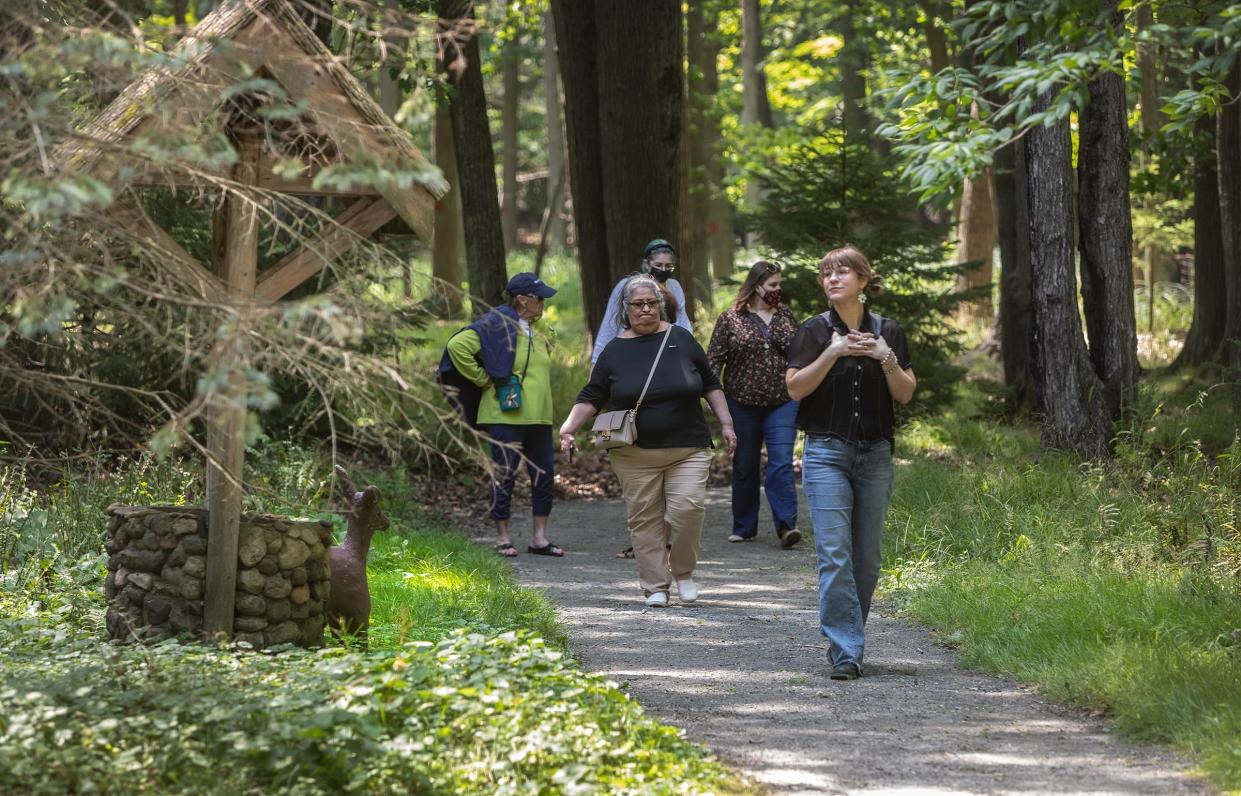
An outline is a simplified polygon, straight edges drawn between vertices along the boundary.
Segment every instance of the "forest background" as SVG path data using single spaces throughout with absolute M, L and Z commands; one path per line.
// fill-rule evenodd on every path
M 1241 343 L 1241 5 L 1225 3 L 1097 2 L 634 2 L 631 14 L 591 0 L 498 3 L 310 0 L 295 3 L 310 29 L 361 79 L 440 171 L 362 163 L 313 173 L 319 193 L 287 198 L 249 192 L 226 177 L 175 190 L 64 167 L 86 124 L 135 76 L 177 65 L 176 43 L 218 4 L 206 0 L 26 2 L 0 10 L 0 72 L 13 112 L 0 122 L 4 156 L 0 344 L 0 561 L 5 644 L 12 667 L 3 729 L 6 772 L 34 783 L 49 769 L 53 789 L 107 781 L 119 758 L 160 736 L 202 750 L 150 769 L 131 754 L 132 775 L 156 785 L 207 777 L 216 754 L 210 729 L 98 724 L 124 709 L 88 676 L 118 665 L 191 688 L 216 652 L 94 657 L 100 631 L 103 509 L 111 502 L 203 502 L 203 411 L 241 374 L 247 406 L 247 509 L 326 512 L 328 463 L 347 459 L 370 469 L 396 502 L 399 531 L 381 542 L 371 565 L 379 599 L 373 655 L 423 662 L 422 676 L 493 687 L 496 655 L 538 660 L 530 675 L 564 677 L 548 699 L 573 703 L 577 722 L 602 726 L 633 706 L 559 659 L 565 643 L 547 604 L 513 587 L 509 574 L 459 539 L 448 503 L 482 492 L 484 447 L 445 408 L 430 376 L 444 340 L 478 311 L 499 301 L 507 274 L 533 269 L 560 289 L 541 322 L 557 339 L 553 378 L 558 421 L 587 375 L 589 342 L 612 284 L 635 267 L 650 238 L 673 239 L 697 334 L 705 340 L 748 265 L 760 256 L 783 263 L 793 310 L 800 318 L 823 309 L 815 263 L 827 248 L 851 241 L 872 256 L 889 289 L 873 306 L 909 330 L 921 387 L 898 444 L 903 454 L 886 552 L 889 599 L 960 647 L 966 664 L 1015 674 L 1057 696 L 1113 716 L 1120 729 L 1187 750 L 1224 788 L 1241 788 L 1241 546 L 1237 428 Z M 284 301 L 256 311 L 204 300 L 167 268 L 168 240 L 114 222 L 116 206 L 134 201 L 196 259 L 212 260 L 212 209 L 227 199 L 250 203 L 264 221 L 259 272 L 302 244 L 322 247 L 342 203 L 326 190 L 358 181 L 410 186 L 439 174 L 448 180 L 429 243 L 395 222 L 362 240 Z M 357 749 L 339 727 L 318 747 L 295 731 L 305 720 L 300 703 L 246 721 L 281 723 L 296 761 L 251 749 L 236 776 L 260 782 L 377 789 L 415 775 L 435 787 L 490 792 L 500 777 L 571 777 L 624 790 L 644 777 L 620 757 L 569 743 L 552 759 L 455 744 Z M 216 130 L 125 143 L 121 154 L 183 173 L 228 173 L 237 147 Z M 634 718 L 614 744 L 650 747 L 655 781 L 672 777 L 679 756 L 710 787 L 744 788 L 665 728 Z M 263 658 L 254 681 L 300 676 L 315 695 L 371 675 L 375 661 L 337 648 L 334 660 Z M 258 74 L 224 91 L 220 102 L 254 101 L 267 131 L 283 130 L 305 111 Z M 540 715 L 538 706 L 478 717 L 442 694 L 461 739 L 474 719 L 517 745 Z M 607 493 L 606 469 L 592 463 L 557 475 L 562 496 Z M 373 740 L 401 735 L 360 707 L 352 713 Z M 39 660 L 50 653 L 83 661 L 50 681 Z M 242 336 L 250 342 L 244 362 L 218 356 Z M 95 736 L 71 757 L 62 739 Z M 308 167 L 294 154 L 279 165 L 294 175 Z

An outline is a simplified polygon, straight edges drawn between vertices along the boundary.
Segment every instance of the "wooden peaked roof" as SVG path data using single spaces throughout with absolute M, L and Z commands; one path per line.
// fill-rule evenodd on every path
M 226 0 L 186 35 L 171 54 L 172 65 L 158 65 L 133 82 L 81 132 L 84 141 L 62 155 L 69 168 L 111 175 L 127 171 L 135 184 L 190 185 L 205 177 L 229 177 L 229 168 L 168 168 L 129 156 L 120 145 L 147 137 L 184 136 L 190 131 L 218 132 L 229 110 L 226 96 L 246 93 L 235 88 L 247 81 L 260 93 L 266 81 L 277 83 L 300 113 L 289 127 L 285 150 L 273 152 L 271 135 L 259 166 L 258 188 L 288 193 L 382 197 L 413 231 L 429 241 L 435 202 L 449 187 L 401 128 L 384 111 L 354 75 L 325 47 L 287 0 Z M 377 166 L 399 173 L 401 179 L 346 186 L 314 186 L 314 176 L 325 167 L 340 163 Z M 304 166 L 295 176 L 275 164 L 295 158 Z

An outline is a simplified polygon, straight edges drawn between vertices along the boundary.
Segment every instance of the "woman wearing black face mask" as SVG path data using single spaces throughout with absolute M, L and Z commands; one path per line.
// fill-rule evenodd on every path
M 792 460 L 796 434 L 795 421 L 799 402 L 791 400 L 784 382 L 788 350 L 799 324 L 782 300 L 780 266 L 761 260 L 753 265 L 732 306 L 718 318 L 707 352 L 709 362 L 721 377 L 738 440 L 733 459 L 732 490 L 733 527 L 728 541 L 741 542 L 756 538 L 759 512 L 759 471 L 762 446 L 766 443 L 768 459 L 764 486 L 776 531 L 783 548 L 795 545 L 802 538 L 797 528 L 797 502 Z

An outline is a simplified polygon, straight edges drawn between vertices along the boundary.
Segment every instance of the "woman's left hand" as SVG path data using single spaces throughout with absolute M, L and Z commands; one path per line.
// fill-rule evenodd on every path
M 734 453 L 737 445 L 737 437 L 732 426 L 724 426 L 722 429 L 722 436 L 726 450 L 730 455 Z
M 876 336 L 868 332 L 854 332 L 849 334 L 849 341 L 848 348 L 850 355 L 868 357 L 881 361 L 888 357 L 890 349 L 885 339 L 881 336 Z

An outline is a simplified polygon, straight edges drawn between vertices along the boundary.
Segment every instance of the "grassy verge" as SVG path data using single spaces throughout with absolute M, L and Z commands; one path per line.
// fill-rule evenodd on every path
M 1241 454 L 1225 395 L 1204 394 L 1182 377 L 1160 376 L 1147 383 L 1140 423 L 1122 434 L 1115 461 L 1098 466 L 1038 450 L 1037 429 L 987 418 L 985 400 L 975 393 L 944 417 L 914 423 L 897 446 L 902 459 L 889 525 L 887 582 L 896 604 L 958 646 L 966 665 L 1015 675 L 1055 697 L 1108 714 L 1120 730 L 1138 740 L 1168 743 L 1191 754 L 1221 788 L 1241 791 L 1241 535 L 1236 520 L 1241 504 Z
M 374 541 L 370 570 L 375 607 L 369 652 L 333 648 L 270 654 L 167 643 L 151 647 L 115 647 L 101 642 L 102 509 L 110 502 L 193 502 L 197 474 L 174 463 L 121 469 L 109 476 L 84 476 L 35 492 L 24 488 L 13 472 L 0 473 L 0 778 L 13 793 L 186 793 L 746 793 L 749 787 L 674 729 L 657 723 L 611 683 L 581 671 L 565 654 L 563 633 L 543 596 L 518 587 L 498 557 L 430 519 L 402 497 L 399 473 L 378 477 L 394 527 Z M 275 511 L 322 504 L 315 472 L 325 472 L 310 457 L 272 449 L 252 456 L 267 489 L 250 497 L 253 509 Z

